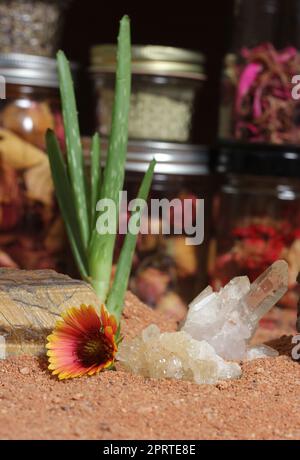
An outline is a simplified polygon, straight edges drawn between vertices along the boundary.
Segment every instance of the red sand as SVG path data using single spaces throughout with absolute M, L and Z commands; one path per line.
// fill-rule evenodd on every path
M 277 358 L 243 363 L 243 377 L 238 380 L 211 385 L 198 386 L 188 382 L 146 379 L 120 371 L 106 372 L 94 377 L 60 382 L 49 374 L 46 361 L 30 357 L 22 357 L 0 362 L 0 439 L 7 439 L 205 439 L 300 439 L 300 368 L 298 362 L 293 362 L 290 356 L 291 337 L 286 336 L 272 343 L 283 354 Z M 154 321 L 161 326 L 165 325 L 164 319 L 129 295 L 125 315 L 124 332 L 133 336 L 148 324 Z M 276 312 L 277 317 L 285 318 L 278 330 L 260 331 L 257 336 L 266 339 L 282 332 L 283 324 L 287 327 L 291 326 L 295 313 Z M 168 323 L 168 329 L 174 329 L 174 324 Z

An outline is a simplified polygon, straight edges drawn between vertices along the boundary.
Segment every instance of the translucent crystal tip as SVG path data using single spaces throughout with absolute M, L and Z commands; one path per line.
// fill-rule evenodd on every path
M 286 261 L 282 260 L 279 260 L 274 263 L 257 278 L 251 286 L 250 292 L 245 296 L 244 301 L 251 313 L 255 313 L 256 321 L 257 321 L 269 310 L 275 305 L 286 292 L 288 288 L 288 265 Z

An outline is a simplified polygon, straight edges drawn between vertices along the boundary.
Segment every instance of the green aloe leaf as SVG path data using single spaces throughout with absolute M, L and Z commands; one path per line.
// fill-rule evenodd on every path
M 96 211 L 96 206 L 97 202 L 100 198 L 101 180 L 101 149 L 100 138 L 97 132 L 93 137 L 92 141 L 91 152 L 91 170 L 90 174 L 91 178 L 90 203 L 91 225 L 91 229 L 93 229 L 95 225 Z
M 72 251 L 81 275 L 84 279 L 88 279 L 87 262 L 84 249 L 82 246 L 81 238 L 78 229 L 78 221 L 73 200 L 73 193 L 66 166 L 57 138 L 52 130 L 47 130 L 46 139 L 47 150 L 57 198 L 58 202 L 65 225 Z
M 57 54 L 58 69 L 63 113 L 66 141 L 67 149 L 68 171 L 70 176 L 71 184 L 73 191 L 76 213 L 78 218 L 80 234 L 84 248 L 88 248 L 89 238 L 89 227 L 88 210 L 86 192 L 86 186 L 84 172 L 83 155 L 81 142 L 76 102 L 72 77 L 69 63 L 63 52 L 59 51 Z
M 130 28 L 130 22 L 128 17 L 124 16 L 121 21 L 118 39 L 117 64 L 115 94 L 111 131 L 108 148 L 107 157 L 100 197 L 111 200 L 116 204 L 116 213 L 115 217 L 117 222 L 119 203 L 119 193 L 123 188 L 128 136 L 128 123 L 130 103 L 131 85 L 131 51 Z M 101 301 L 105 302 L 108 293 L 113 260 L 113 256 L 116 234 L 100 234 L 94 229 L 90 246 L 89 259 L 89 264 L 91 280 L 93 286 Z

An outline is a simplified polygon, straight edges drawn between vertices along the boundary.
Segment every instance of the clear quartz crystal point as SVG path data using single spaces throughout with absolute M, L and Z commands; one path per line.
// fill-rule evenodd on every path
M 242 299 L 242 303 L 245 308 L 245 312 L 248 318 L 251 328 L 255 329 L 259 321 L 280 299 L 286 292 L 288 287 L 288 265 L 286 261 L 282 260 L 278 260 L 270 267 L 261 274 L 252 284 L 249 293 Z
M 225 287 L 218 292 L 213 292 L 211 288 L 207 288 L 190 304 L 187 319 L 182 329 L 188 333 L 197 340 L 206 340 L 210 342 L 211 339 L 221 333 L 227 320 L 231 319 L 230 327 L 234 320 L 235 312 L 242 297 L 250 291 L 250 282 L 248 277 L 236 277 L 229 282 Z
M 213 288 L 212 290 L 211 286 L 208 286 L 190 303 L 189 307 L 190 309 L 199 304 L 200 304 L 201 301 L 212 294 L 213 294 Z

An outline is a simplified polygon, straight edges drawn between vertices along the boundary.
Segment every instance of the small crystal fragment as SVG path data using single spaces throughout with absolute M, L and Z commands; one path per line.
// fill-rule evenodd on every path
M 273 357 L 277 357 L 279 355 L 278 351 L 266 345 L 261 345 L 257 346 L 249 347 L 247 351 L 246 358 L 248 361 L 261 358 Z

